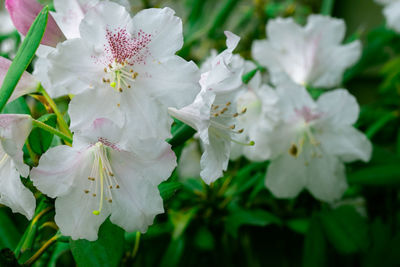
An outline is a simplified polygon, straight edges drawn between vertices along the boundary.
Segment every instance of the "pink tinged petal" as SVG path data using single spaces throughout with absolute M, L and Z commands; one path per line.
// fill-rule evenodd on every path
M 120 226 L 129 232 L 134 231 L 138 231 L 145 232 L 152 223 L 156 215 L 164 212 L 163 206 L 163 202 L 157 187 L 161 182 L 167 180 L 173 170 L 176 166 L 176 158 L 169 145 L 163 144 L 157 144 L 158 152 L 147 153 L 145 158 L 138 155 L 146 155 L 143 153 L 134 153 L 112 151 L 109 158 L 112 162 L 114 171 L 119 183 L 120 187 L 113 195 L 111 221 Z M 150 139 L 141 145 L 147 146 L 147 151 L 152 145 Z
M 229 161 L 230 152 L 231 148 L 231 142 L 228 136 L 217 135 L 210 133 L 209 136 L 209 144 L 204 144 L 204 152 L 202 156 L 200 161 L 201 169 L 200 175 L 206 184 L 210 184 L 219 178 L 223 176 L 223 173 L 227 168 Z
M 39 83 L 32 75 L 27 72 L 24 72 L 8 102 L 10 102 L 18 98 L 19 97 L 36 91 L 39 85 Z M 4 57 L 0 57 L 0 84 L 2 84 L 5 76 L 12 62 Z
M 322 112 L 322 119 L 329 120 L 331 124 L 339 126 L 340 125 L 350 125 L 354 124 L 357 120 L 359 115 L 360 108 L 355 97 L 350 94 L 347 90 L 343 89 L 336 89 L 338 90 L 331 91 L 324 94 L 317 99 L 318 110 Z
M 319 158 L 314 158 L 307 167 L 308 174 L 307 177 L 307 183 L 306 187 L 314 197 L 320 200 L 330 202 L 340 199 L 347 188 L 348 187 L 345 172 L 345 167 L 343 163 L 335 156 L 325 153 Z
M 11 208 L 13 212 L 17 212 L 22 214 L 30 220 L 34 214 L 36 203 L 35 197 L 33 196 L 32 192 L 23 185 L 20 179 L 20 175 L 12 159 L 2 152 L 2 158 L 0 165 L 0 203 L 7 206 Z
M 134 16 L 130 25 L 130 32 L 137 32 L 141 30 L 145 33 L 151 35 L 151 40 L 148 46 L 149 51 L 152 58 L 157 59 L 167 56 L 171 56 L 181 49 L 183 44 L 182 23 L 181 19 L 173 14 L 176 14 L 172 9 L 168 8 L 159 9 L 155 8 L 146 9 L 139 12 Z
M 26 35 L 31 25 L 36 17 L 43 7 L 35 0 L 6 0 L 5 5 L 9 13 L 14 24 L 17 29 L 21 34 Z M 56 23 L 53 17 L 49 15 L 47 26 L 44 36 L 41 42 L 42 44 L 54 47 L 60 42 L 64 41 L 66 39 L 64 35 Z
M 27 177 L 29 173 L 29 167 L 23 163 L 23 156 L 22 149 L 25 142 L 32 129 L 32 119 L 29 115 L 13 114 L 0 114 L 0 133 L 1 143 L 2 147 L 7 154 L 12 158 L 18 170 L 23 177 Z
M 65 195 L 69 192 L 76 179 L 87 179 L 91 167 L 91 163 L 88 155 L 85 150 L 79 151 L 67 146 L 58 146 L 48 150 L 41 158 L 37 167 L 31 170 L 30 177 L 36 187 L 42 192 L 52 198 Z M 85 188 L 82 188 L 82 193 L 83 191 Z
M 302 190 L 306 186 L 307 180 L 307 167 L 301 154 L 299 158 L 295 158 L 288 153 L 285 153 L 276 159 L 272 160 L 269 166 L 267 171 L 266 182 L 265 181 L 266 186 L 276 197 L 283 198 L 292 198 L 297 196 Z

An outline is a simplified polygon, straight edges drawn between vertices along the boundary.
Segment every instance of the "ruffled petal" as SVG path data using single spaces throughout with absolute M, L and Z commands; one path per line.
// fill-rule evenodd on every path
M 97 83 L 101 84 L 104 72 L 102 65 L 96 63 L 95 59 L 91 55 L 93 54 L 93 50 L 88 47 L 82 39 L 70 39 L 58 45 L 56 50 L 48 55 L 48 58 L 50 66 L 48 72 L 49 79 L 52 85 L 52 87 L 48 89 L 51 97 L 58 97 L 62 91 L 64 95 L 69 94 L 78 94 L 84 92 L 87 88 L 92 87 Z M 53 88 L 57 90 L 52 91 Z
M 339 126 L 340 125 L 352 125 L 357 121 L 360 109 L 356 99 L 347 90 L 343 89 L 339 89 L 332 91 L 328 92 L 319 97 L 317 101 L 318 108 L 322 113 L 322 118 L 325 120 L 329 120 L 331 124 Z
M 143 10 L 137 13 L 133 18 L 130 27 L 130 32 L 136 32 L 140 30 L 147 34 L 151 35 L 151 40 L 148 46 L 150 54 L 153 58 L 158 59 L 175 54 L 179 50 L 180 50 L 183 44 L 182 23 L 181 19 L 173 14 L 176 13 L 171 9 L 167 7 L 162 9 L 152 8 Z
M 164 145 L 159 146 L 159 152 L 152 155 L 146 155 L 149 157 L 138 157 L 139 153 L 135 155 L 127 152 L 119 151 L 112 151 L 110 157 L 116 178 L 120 187 L 113 194 L 111 221 L 120 226 L 129 232 L 134 231 L 138 231 L 145 232 L 152 223 L 156 215 L 164 212 L 162 199 L 158 190 L 158 184 L 167 179 L 176 165 L 176 158 L 169 145 Z M 150 142 L 147 142 L 148 149 L 151 145 Z
M 0 203 L 7 206 L 11 208 L 13 212 L 17 212 L 22 214 L 30 220 L 34 214 L 36 203 L 36 201 L 31 191 L 25 187 L 22 183 L 20 179 L 20 175 L 15 166 L 11 158 L 7 156 L 3 151 L 2 154 L 2 158 L 0 164 Z
M 134 87 L 138 88 L 147 92 L 150 96 L 154 97 L 166 107 L 170 107 L 181 108 L 192 103 L 196 95 L 199 93 L 200 89 L 198 82 L 200 78 L 200 74 L 197 66 L 192 61 L 188 62 L 177 56 L 173 56 L 155 61 L 150 61 L 148 64 L 140 65 L 135 69 L 139 74 L 134 83 Z
M 230 139 L 225 138 L 221 136 L 217 136 L 213 133 L 209 133 L 209 144 L 204 144 L 204 152 L 202 156 L 200 161 L 201 169 L 200 175 L 206 184 L 210 184 L 219 178 L 223 176 L 223 173 L 227 168 L 229 161 L 230 151 L 231 147 L 231 143 Z
M 340 159 L 346 162 L 351 162 L 357 160 L 362 160 L 366 162 L 370 160 L 372 152 L 372 144 L 363 133 L 358 130 L 354 128 L 349 126 L 345 127 L 341 127 L 333 126 L 328 130 L 323 132 L 319 135 L 317 137 L 325 151 L 330 154 L 340 157 Z
M 44 154 L 42 156 L 39 162 L 39 165 L 31 170 L 30 177 L 36 187 L 42 192 L 52 198 L 69 194 L 69 192 L 76 179 L 87 179 L 91 166 L 86 151 L 79 151 L 67 146 L 57 146 L 50 149 Z M 86 188 L 81 188 L 82 192 Z

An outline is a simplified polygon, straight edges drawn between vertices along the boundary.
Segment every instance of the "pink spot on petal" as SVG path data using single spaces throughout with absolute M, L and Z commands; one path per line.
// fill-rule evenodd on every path
M 103 60 L 106 65 L 111 64 L 114 62 L 121 63 L 119 64 L 126 63 L 132 65 L 135 63 L 144 63 L 146 58 L 149 53 L 148 45 L 151 40 L 151 34 L 147 34 L 141 30 L 131 35 L 125 28 L 118 27 L 114 29 L 106 28 L 106 38 L 107 42 L 104 46 L 105 52 L 105 57 Z
M 321 116 L 321 114 L 320 113 L 316 113 L 312 111 L 309 107 L 304 106 L 300 109 L 295 108 L 295 112 L 297 116 L 303 118 L 307 123 L 320 118 Z

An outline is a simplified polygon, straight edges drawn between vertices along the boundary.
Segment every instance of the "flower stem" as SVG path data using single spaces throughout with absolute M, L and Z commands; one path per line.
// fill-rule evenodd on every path
M 66 135 L 60 131 L 44 123 L 37 120 L 33 120 L 33 126 L 40 128 L 53 134 L 58 136 L 69 144 L 69 145 L 72 144 L 72 138 Z
M 50 106 L 56 115 L 57 117 L 57 121 L 61 131 L 70 137 L 72 137 L 72 134 L 63 116 L 59 110 L 57 106 L 53 100 L 48 94 L 45 89 L 41 86 L 40 86 L 38 91 L 43 95 Z
M 24 266 L 29 266 L 33 264 L 36 260 L 40 258 L 40 257 L 52 244 L 58 240 L 61 236 L 60 234 L 56 234 L 43 245 L 33 256 L 24 263 Z
M 136 232 L 136 235 L 134 247 L 132 254 L 132 258 L 133 260 L 136 256 L 139 248 L 141 233 L 140 232 Z

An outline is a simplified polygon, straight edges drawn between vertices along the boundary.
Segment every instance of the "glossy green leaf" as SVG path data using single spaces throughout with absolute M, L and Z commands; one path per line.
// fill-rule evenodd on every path
M 120 228 L 112 223 L 107 219 L 100 228 L 98 240 L 93 242 L 90 242 L 86 240 L 82 240 L 70 241 L 71 252 L 76 262 L 79 267 L 93 266 L 100 267 L 108 267 L 119 266 L 123 254 L 124 242 L 124 231 Z
M 44 153 L 50 146 L 52 142 L 53 138 L 54 135 L 50 133 L 49 132 L 39 128 L 34 128 L 31 132 L 31 133 L 28 139 L 31 147 L 34 152 L 39 155 Z M 55 128 L 57 124 L 57 118 L 55 114 L 46 114 L 44 115 L 37 120 L 41 122 L 42 122 L 51 127 Z
M 387 186 L 400 185 L 400 164 L 396 163 L 389 163 L 387 164 L 383 164 L 372 166 L 365 167 L 359 170 L 348 175 L 348 182 L 352 184 L 357 184 L 374 186 L 378 185 L 383 186 Z
M 165 201 L 171 198 L 182 186 L 182 184 L 178 182 L 171 182 L 167 181 L 162 183 L 158 186 L 160 193 L 160 194 L 164 201 Z
M 358 214 L 354 208 L 350 206 L 343 206 L 333 210 L 325 211 L 321 212 L 319 217 L 326 236 L 330 243 L 341 253 L 353 253 L 361 251 L 365 251 L 368 246 L 369 239 L 368 236 L 368 226 L 366 220 Z
M 14 250 L 18 244 L 21 235 L 18 231 L 13 222 L 8 215 L 4 208 L 0 208 L 0 249 L 8 248 L 12 250 Z
M 326 266 L 326 241 L 324 236 L 324 232 L 319 218 L 317 215 L 314 215 L 311 220 L 306 235 L 304 243 L 303 252 L 303 267 L 313 267 Z
M 21 77 L 31 62 L 40 43 L 44 34 L 46 28 L 48 16 L 49 11 L 47 5 L 38 15 L 30 28 L 15 57 L 5 77 L 2 85 L 0 91 L 0 111 L 3 109 L 18 83 Z
M 227 231 L 233 236 L 236 237 L 238 236 L 238 231 L 241 226 L 246 225 L 261 226 L 265 226 L 271 224 L 276 224 L 281 225 L 282 223 L 278 217 L 271 213 L 264 210 L 259 209 L 251 210 L 244 209 L 240 207 L 232 204 L 229 208 L 230 213 L 226 219 L 225 223 Z

